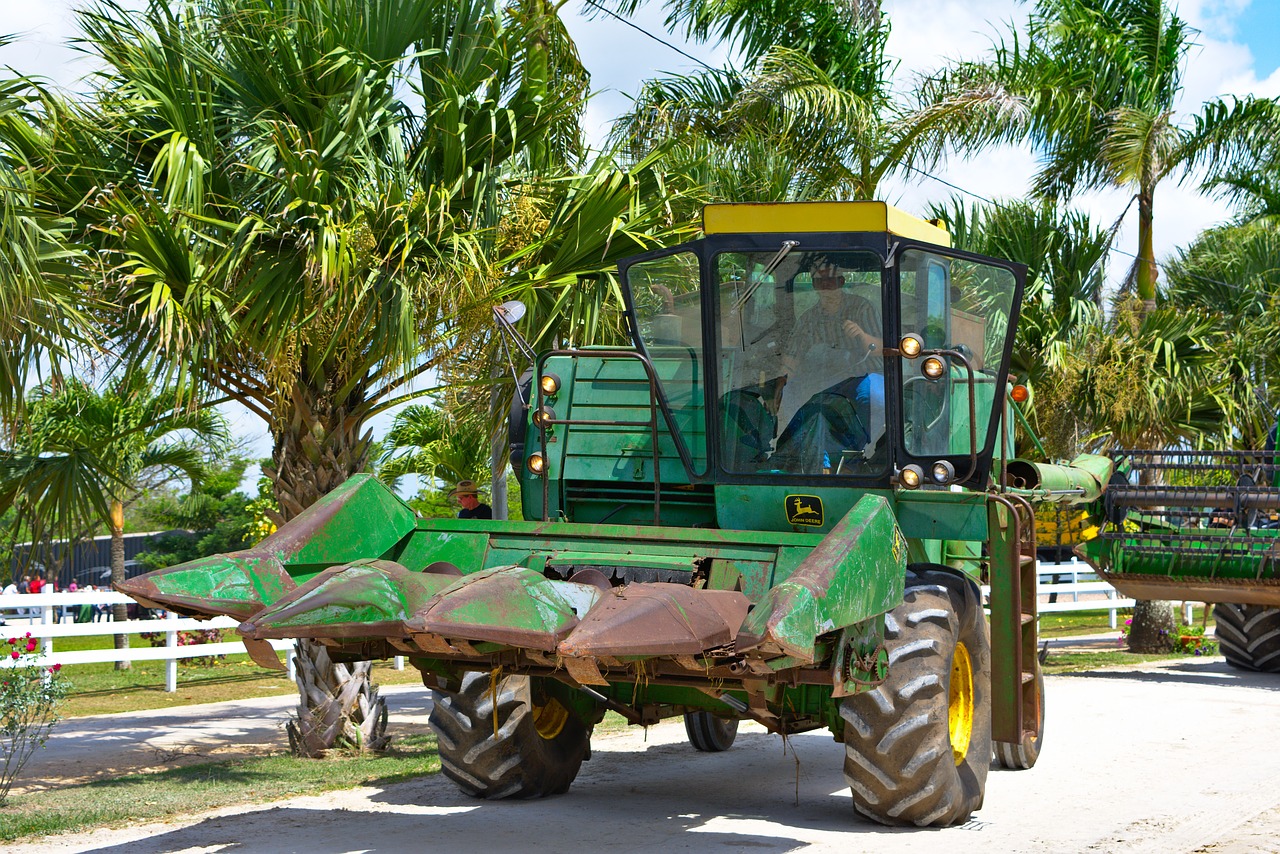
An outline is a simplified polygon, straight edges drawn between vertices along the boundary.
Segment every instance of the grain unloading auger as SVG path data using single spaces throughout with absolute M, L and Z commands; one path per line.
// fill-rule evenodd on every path
M 536 356 L 533 381 L 512 423 L 512 456 L 528 521 L 421 520 L 372 477 L 355 477 L 251 550 L 149 573 L 121 587 L 140 601 L 198 615 L 236 614 L 251 654 L 270 664 L 270 638 L 313 638 L 339 660 L 407 656 L 436 694 L 432 715 L 444 771 L 460 788 L 482 797 L 533 797 L 566 791 L 588 753 L 591 729 L 609 709 L 640 725 L 683 714 L 692 746 L 705 752 L 729 748 L 741 719 L 784 734 L 827 726 L 846 747 L 845 771 L 858 812 L 886 824 L 944 825 L 964 821 L 981 804 L 992 751 L 1006 768 L 1034 765 L 1043 731 L 1043 692 L 1036 658 L 1033 500 L 1095 505 L 1110 477 L 1110 460 L 1087 457 L 1063 467 L 1009 460 L 1007 366 L 1024 271 L 1016 265 L 950 250 L 946 231 L 877 203 L 710 205 L 703 239 L 629 259 L 619 265 L 635 347 L 553 351 Z M 977 584 L 991 583 L 989 629 Z
M 1124 595 L 1144 599 L 1215 602 L 1216 635 L 1227 662 L 1242 669 L 1280 673 L 1280 492 L 1276 451 L 1236 451 L 1144 450 L 1116 452 L 1128 474 L 1116 476 L 1106 495 L 1106 524 L 1099 536 L 1077 547 L 1077 551 Z

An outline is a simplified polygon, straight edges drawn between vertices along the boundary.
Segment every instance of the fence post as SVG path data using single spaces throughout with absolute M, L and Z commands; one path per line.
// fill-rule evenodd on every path
M 53 625 L 53 607 L 50 603 L 42 606 L 41 611 L 41 623 L 45 625 Z M 44 655 L 50 655 L 53 651 L 53 643 L 51 637 L 44 637 L 41 641 L 41 650 Z
M 1183 623 L 1186 625 L 1191 625 L 1194 618 L 1194 612 L 1193 603 L 1189 601 L 1183 601 L 1183 614 L 1184 618 Z
M 1113 606 L 1109 611 L 1109 627 L 1113 630 L 1117 628 L 1117 609 Z M 1107 598 L 1111 600 L 1117 600 L 1117 592 L 1113 587 L 1107 591 Z
M 293 681 L 296 681 L 296 664 L 295 660 L 296 648 L 296 643 L 292 646 L 288 647 L 286 651 L 286 669 L 288 678 Z
M 178 663 L 176 658 L 171 657 L 166 660 L 166 691 L 171 693 L 177 691 L 177 673 Z M 178 647 L 178 634 L 176 630 L 171 629 L 166 632 L 166 646 L 172 657 L 172 651 Z M 179 617 L 175 611 L 167 610 L 165 614 L 165 619 L 171 621 L 175 620 Z
M 394 669 L 401 672 L 404 668 L 405 656 L 394 656 Z

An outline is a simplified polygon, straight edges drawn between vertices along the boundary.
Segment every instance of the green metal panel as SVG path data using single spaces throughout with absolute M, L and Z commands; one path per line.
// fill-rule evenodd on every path
M 1016 540 L 1013 514 L 1003 505 L 992 501 L 990 508 L 990 602 L 992 718 L 992 736 L 994 740 L 1016 744 L 1021 742 L 1022 654 L 1023 634 L 1020 609 L 1015 606 L 1020 597 L 1020 550 Z
M 293 573 L 312 572 L 340 563 L 385 555 L 408 533 L 415 528 L 415 515 L 411 508 L 371 475 L 361 474 L 350 478 L 302 513 L 287 528 L 263 541 L 253 551 L 274 553 Z
M 775 585 L 745 620 L 738 638 L 738 650 L 774 647 L 802 662 L 814 662 L 817 638 L 823 634 L 862 622 L 894 608 L 903 598 L 907 545 L 895 522 L 891 506 L 882 496 L 864 496 L 787 579 Z
M 899 525 L 907 538 L 927 540 L 952 540 L 985 541 L 987 536 L 986 496 L 982 493 L 927 489 L 896 492 L 895 505 Z
M 809 530 L 825 534 L 863 497 L 869 495 L 879 496 L 891 502 L 904 535 L 911 539 L 986 540 L 985 498 L 982 493 L 929 489 L 891 491 L 848 487 L 807 487 L 737 484 L 716 486 L 717 517 L 721 527 L 735 530 L 752 529 L 767 531 Z M 788 499 L 798 494 L 820 498 L 823 514 L 822 525 L 793 525 L 787 518 Z

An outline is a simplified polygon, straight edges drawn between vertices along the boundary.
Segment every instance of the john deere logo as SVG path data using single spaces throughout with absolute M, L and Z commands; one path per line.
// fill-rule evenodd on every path
M 822 501 L 820 497 L 813 495 L 787 495 L 786 500 L 786 511 L 788 522 L 793 525 L 816 526 L 822 526 L 824 518 Z

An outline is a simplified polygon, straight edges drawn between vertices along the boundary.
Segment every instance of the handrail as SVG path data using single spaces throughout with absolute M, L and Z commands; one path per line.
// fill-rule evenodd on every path
M 661 493 L 660 453 L 657 415 L 660 408 L 687 475 L 693 481 L 692 459 L 667 408 L 661 404 L 658 392 L 659 382 L 651 361 L 646 355 L 634 350 L 617 349 L 613 350 L 585 350 L 573 348 L 547 351 L 540 355 L 536 363 L 537 411 L 542 410 L 545 396 L 540 381 L 547 359 L 554 356 L 634 359 L 640 363 L 646 374 L 650 396 L 649 402 L 650 418 L 648 422 L 615 421 L 591 419 L 538 418 L 542 451 L 549 456 L 547 439 L 548 427 L 562 425 L 566 427 L 566 449 L 568 430 L 573 426 L 648 427 L 651 437 L 654 489 L 654 526 L 661 526 Z M 549 521 L 549 490 L 550 478 L 543 475 L 542 521 Z

